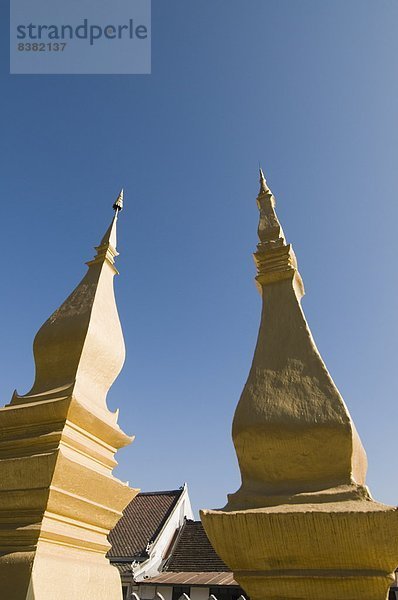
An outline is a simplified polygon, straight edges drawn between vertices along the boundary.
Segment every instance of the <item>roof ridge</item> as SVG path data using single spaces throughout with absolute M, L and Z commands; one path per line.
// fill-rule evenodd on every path
M 176 536 L 171 546 L 169 549 L 168 555 L 162 567 L 162 572 L 167 572 L 169 564 L 178 545 L 181 537 L 185 529 L 186 524 L 188 521 L 187 517 L 185 516 L 183 521 L 182 523 L 176 531 Z
M 160 495 L 174 495 L 179 494 L 180 496 L 183 491 L 183 487 L 179 489 L 159 491 L 138 492 L 137 496 Z
M 154 533 L 149 540 L 149 544 L 150 543 L 154 542 L 159 535 L 167 521 L 177 505 L 180 499 L 181 494 L 178 495 L 174 494 L 176 496 L 168 510 L 164 515 L 164 516 L 158 527 Z M 181 493 L 185 490 L 183 488 L 179 490 Z

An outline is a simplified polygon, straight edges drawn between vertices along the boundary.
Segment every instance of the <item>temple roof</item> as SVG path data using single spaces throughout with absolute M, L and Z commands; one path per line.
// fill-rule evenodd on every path
M 112 546 L 107 555 L 109 559 L 124 558 L 129 559 L 129 565 L 134 560 L 147 557 L 147 545 L 155 540 L 174 508 L 183 492 L 183 488 L 177 490 L 139 493 L 130 503 L 123 512 L 123 516 L 111 532 L 108 539 Z

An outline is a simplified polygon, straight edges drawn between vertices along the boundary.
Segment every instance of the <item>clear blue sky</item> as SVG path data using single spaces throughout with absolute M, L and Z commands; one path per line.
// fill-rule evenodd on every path
M 109 394 L 109 407 L 120 408 L 120 426 L 137 437 L 133 445 L 119 452 L 116 475 L 145 490 L 172 489 L 188 481 L 194 508 L 223 506 L 227 494 L 239 487 L 239 474 L 230 435 L 232 416 L 250 367 L 260 317 L 260 299 L 253 282 L 255 271 L 251 255 L 257 242 L 257 166 L 260 159 L 278 203 L 278 213 L 289 241 L 293 243 L 307 292 L 302 304 L 318 347 L 353 416 L 369 457 L 368 483 L 375 498 L 398 505 L 397 457 L 398 337 L 397 203 L 398 89 L 398 2 L 394 0 L 278 0 L 219 0 L 215 1 L 153 0 L 153 73 L 147 76 L 8 76 L 8 15 L 4 1 L 0 7 L 1 137 L 1 172 L 3 276 L 1 303 L 1 404 L 8 403 L 15 387 L 23 394 L 31 387 L 34 371 L 31 346 L 36 330 L 75 286 L 112 216 L 111 204 L 123 184 L 127 206 L 120 218 L 117 299 L 127 347 L 125 368 Z

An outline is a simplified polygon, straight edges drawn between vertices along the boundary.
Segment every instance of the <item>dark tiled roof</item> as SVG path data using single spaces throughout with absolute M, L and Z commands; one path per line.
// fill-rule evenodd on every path
M 163 571 L 182 572 L 229 572 L 230 570 L 218 556 L 212 546 L 206 534 L 200 521 L 194 521 L 186 520 L 181 530 L 170 557 Z
M 142 557 L 146 557 L 146 548 L 148 543 L 156 538 L 176 504 L 184 489 L 170 491 L 139 493 L 129 504 L 124 511 L 123 515 L 113 530 L 109 533 L 108 539 L 112 546 L 107 555 L 111 559 L 114 557 L 123 557 L 130 559 Z

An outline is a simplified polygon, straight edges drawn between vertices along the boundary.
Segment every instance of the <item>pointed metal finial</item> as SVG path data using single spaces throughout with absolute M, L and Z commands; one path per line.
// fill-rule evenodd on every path
M 113 205 L 113 209 L 117 212 L 119 212 L 124 209 L 123 208 L 124 191 L 123 188 L 122 188 L 116 200 Z
M 102 239 L 99 246 L 96 247 L 97 253 L 95 258 L 87 263 L 89 265 L 97 263 L 95 262 L 100 262 L 104 259 L 107 259 L 113 266 L 114 259 L 118 254 L 116 250 L 117 242 L 117 224 L 119 212 L 123 209 L 124 189 L 122 188 L 118 196 L 113 205 L 113 208 L 115 212 L 111 222 Z
M 260 184 L 260 188 L 259 192 L 260 194 L 265 193 L 269 194 L 271 191 L 268 186 L 262 169 L 260 163 L 259 165 L 259 170 L 260 180 L 259 178 Z

